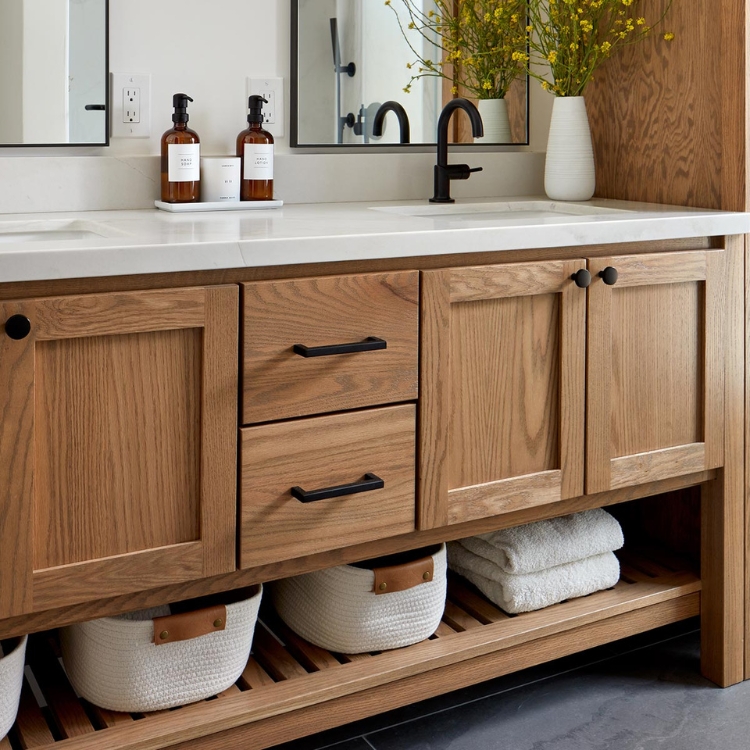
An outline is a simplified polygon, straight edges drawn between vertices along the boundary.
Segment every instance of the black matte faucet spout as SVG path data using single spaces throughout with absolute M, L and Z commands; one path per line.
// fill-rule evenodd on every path
M 381 137 L 383 134 L 383 127 L 386 114 L 390 111 L 394 112 L 398 118 L 400 130 L 400 144 L 410 144 L 410 126 L 408 116 L 402 105 L 395 101 L 387 101 L 379 107 L 374 119 L 372 133 L 374 137 Z
M 450 195 L 450 181 L 456 179 L 468 179 L 473 172 L 482 171 L 481 167 L 472 169 L 466 164 L 448 165 L 448 128 L 452 114 L 458 109 L 463 109 L 468 115 L 470 119 L 474 138 L 483 137 L 484 133 L 481 116 L 477 108 L 469 100 L 462 98 L 457 98 L 448 102 L 441 113 L 438 123 L 437 134 L 438 138 L 437 147 L 437 163 L 435 167 L 435 184 L 434 195 L 429 202 L 442 203 L 454 203 Z

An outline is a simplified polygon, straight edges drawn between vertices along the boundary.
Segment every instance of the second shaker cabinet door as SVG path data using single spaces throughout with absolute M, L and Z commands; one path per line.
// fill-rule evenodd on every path
M 100 294 L 0 302 L 0 603 L 1 618 L 228 572 L 235 569 L 238 287 L 222 287 Z
M 587 493 L 595 493 L 719 467 L 723 462 L 724 362 L 724 251 L 714 250 L 598 258 L 589 262 L 593 281 L 589 288 L 587 412 Z
M 582 259 L 428 271 L 422 275 L 422 319 L 420 409 L 419 528 L 424 529 L 459 523 L 583 494 L 586 290 L 578 287 L 571 277 L 587 265 Z

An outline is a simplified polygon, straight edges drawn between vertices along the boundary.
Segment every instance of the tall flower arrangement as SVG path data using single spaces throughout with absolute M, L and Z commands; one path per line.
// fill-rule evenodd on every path
M 581 96 L 597 68 L 621 47 L 639 42 L 652 32 L 664 19 L 671 5 L 669 1 L 663 14 L 651 24 L 642 13 L 642 7 L 649 4 L 647 0 L 528 0 L 528 41 L 531 57 L 527 73 L 541 82 L 542 87 L 560 97 Z M 538 66 L 549 66 L 550 76 L 542 75 Z M 662 37 L 667 41 L 674 39 L 674 33 L 666 32 Z
M 414 60 L 407 65 L 413 74 L 404 89 L 408 94 L 415 81 L 425 77 L 442 77 L 452 81 L 454 95 L 461 87 L 478 99 L 503 99 L 514 80 L 525 71 L 527 30 L 526 15 L 527 0 L 433 0 L 434 9 L 426 10 L 420 0 L 400 0 L 406 11 L 408 22 L 400 16 L 390 0 L 385 0 L 397 17 L 402 33 L 414 56 Z M 436 59 L 432 59 L 416 48 L 407 29 L 418 33 L 434 47 Z

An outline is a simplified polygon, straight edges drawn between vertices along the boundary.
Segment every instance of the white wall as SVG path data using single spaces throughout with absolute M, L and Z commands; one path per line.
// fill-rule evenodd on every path
M 161 133 L 171 128 L 172 98 L 174 93 L 185 92 L 195 100 L 189 109 L 191 126 L 199 133 L 205 154 L 234 154 L 236 135 L 247 127 L 246 77 L 284 76 L 288 86 L 289 70 L 290 3 L 286 0 L 182 0 L 176 5 L 165 0 L 110 0 L 110 69 L 115 72 L 152 74 L 152 134 L 149 140 L 112 139 L 112 154 L 159 154 Z M 277 150 L 287 150 L 288 140 L 287 136 L 278 141 Z

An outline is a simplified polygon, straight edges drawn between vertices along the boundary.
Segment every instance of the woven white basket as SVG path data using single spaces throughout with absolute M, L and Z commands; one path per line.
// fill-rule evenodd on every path
M 6 656 L 0 656 L 0 741 L 4 738 L 10 730 L 16 719 L 22 687 L 24 672 L 25 654 L 28 639 L 25 635 Z
M 311 643 L 335 652 L 353 654 L 399 648 L 424 640 L 435 632 L 443 614 L 446 600 L 447 568 L 445 544 L 431 554 L 434 570 L 431 580 L 404 590 L 378 594 L 374 593 L 375 577 L 373 569 L 349 565 L 318 571 L 277 582 L 271 586 L 273 602 L 279 614 L 289 627 Z M 415 559 L 431 555 L 423 553 L 415 553 Z M 374 568 L 380 561 L 373 561 Z
M 64 666 L 75 690 L 92 704 L 111 710 L 123 712 L 145 712 L 166 709 L 202 700 L 226 690 L 239 678 L 248 661 L 262 594 L 261 586 L 253 596 L 226 605 L 225 629 L 184 640 L 156 645 L 154 618 L 170 615 L 170 607 L 162 607 L 110 618 L 104 618 L 67 627 L 61 630 L 61 642 Z

